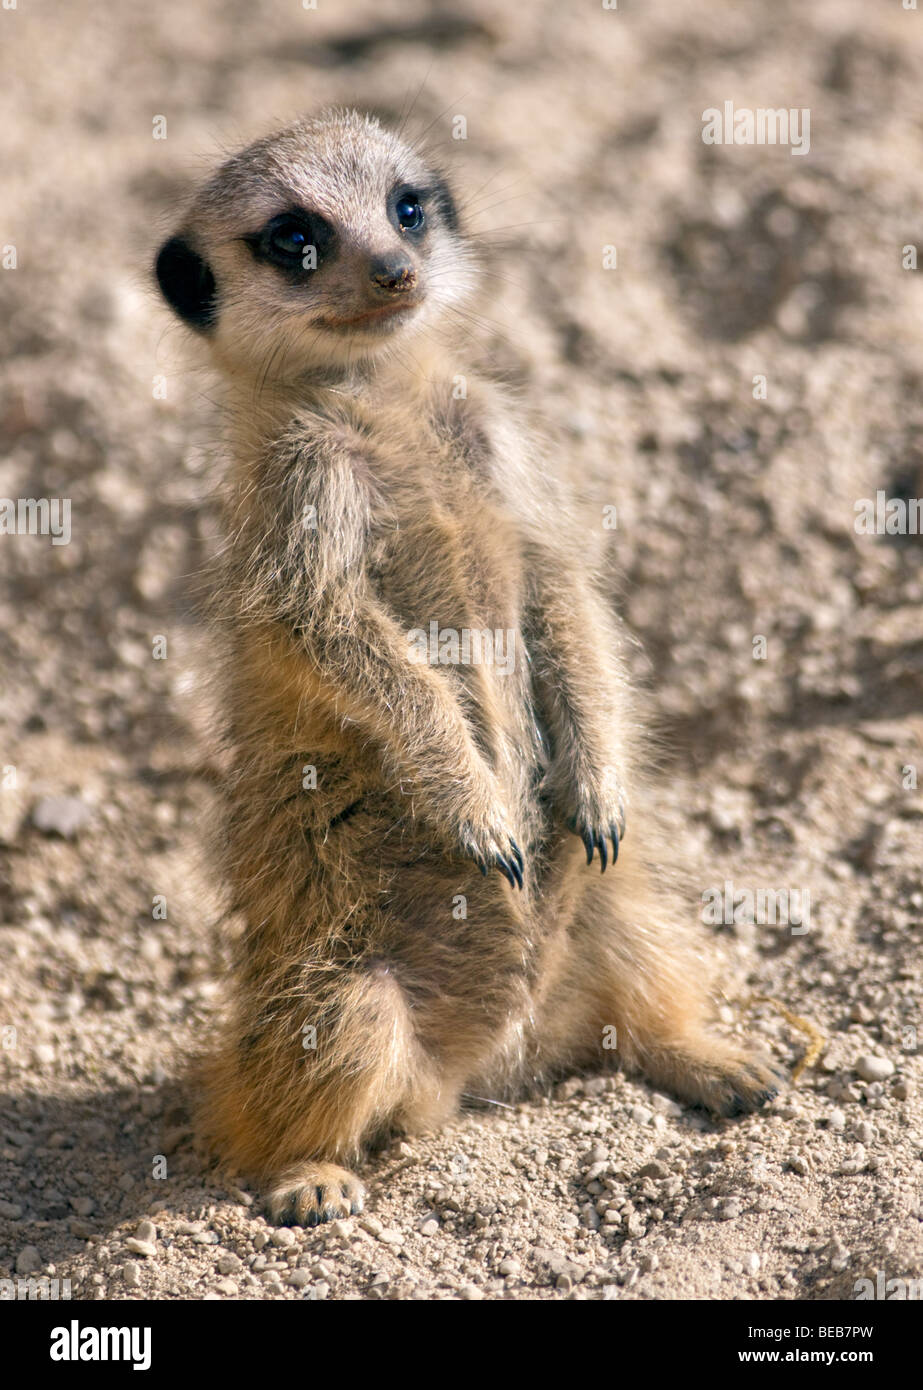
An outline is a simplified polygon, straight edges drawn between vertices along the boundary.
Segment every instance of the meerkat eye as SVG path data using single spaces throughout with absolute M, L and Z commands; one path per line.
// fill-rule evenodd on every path
M 270 233 L 269 244 L 272 249 L 283 255 L 302 258 L 304 254 L 304 250 L 308 243 L 308 234 L 305 228 L 290 220 L 285 220 Z
M 244 238 L 257 259 L 268 261 L 280 269 L 309 272 L 316 269 L 329 251 L 333 240 L 333 229 L 319 216 L 295 210 L 279 214 L 270 220 L 258 235 Z
M 400 228 L 404 230 L 421 230 L 425 220 L 425 214 L 418 198 L 414 195 L 408 194 L 399 198 L 395 206 L 395 214 Z

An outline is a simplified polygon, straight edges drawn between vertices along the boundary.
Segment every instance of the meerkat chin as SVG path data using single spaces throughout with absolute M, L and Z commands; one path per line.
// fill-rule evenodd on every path
M 218 1156 L 264 1185 L 274 1219 L 311 1224 L 359 1209 L 363 1187 L 347 1167 L 384 1134 L 436 1125 L 468 1095 L 507 1098 L 572 1068 L 624 1066 L 688 1101 L 727 1115 L 757 1108 L 774 1095 L 780 1079 L 763 1059 L 709 1032 L 709 997 L 700 961 L 662 871 L 672 856 L 660 839 L 619 626 L 548 464 L 503 390 L 471 369 L 453 335 L 454 311 L 474 286 L 475 261 L 446 180 L 422 155 L 367 116 L 335 110 L 264 138 L 230 159 L 206 182 L 155 263 L 165 299 L 200 339 L 224 381 L 229 460 L 224 500 L 226 537 L 213 599 L 225 654 L 222 682 L 229 762 L 222 850 L 233 906 L 247 922 L 237 950 L 231 1013 L 219 1045 L 202 1063 L 204 1134 Z M 402 343 L 425 344 L 425 371 L 402 360 Z

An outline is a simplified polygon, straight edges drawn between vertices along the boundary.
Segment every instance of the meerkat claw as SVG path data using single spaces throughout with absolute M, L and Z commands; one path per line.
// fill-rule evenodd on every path
M 494 864 L 507 880 L 515 889 L 516 883 L 511 866 L 502 855 L 497 854 L 494 858 Z
M 524 862 L 522 854 L 515 842 L 510 839 L 513 850 L 508 858 L 496 850 L 486 855 L 472 848 L 467 849 L 469 856 L 477 865 L 483 877 L 487 878 L 490 867 L 495 867 L 507 880 L 513 888 L 523 889 L 523 872 Z
M 615 823 L 610 824 L 607 831 L 583 828 L 583 823 L 579 823 L 576 815 L 567 822 L 569 829 L 580 837 L 585 847 L 588 866 L 592 863 L 595 852 L 599 851 L 602 874 L 610 863 L 608 839 L 612 840 L 611 864 L 615 864 L 618 857 L 620 842 L 620 834 Z

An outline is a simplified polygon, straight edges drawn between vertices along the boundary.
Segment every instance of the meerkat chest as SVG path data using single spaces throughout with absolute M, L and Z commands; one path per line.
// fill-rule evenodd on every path
M 379 481 L 383 504 L 377 515 L 373 506 L 368 572 L 391 608 L 416 626 L 433 622 L 451 627 L 459 622 L 486 628 L 517 626 L 522 574 L 520 540 L 515 519 L 478 471 L 433 428 L 420 424 L 412 448 L 389 437 Z

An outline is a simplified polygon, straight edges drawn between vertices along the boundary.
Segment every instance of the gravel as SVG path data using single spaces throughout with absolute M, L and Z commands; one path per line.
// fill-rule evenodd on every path
M 367 1212 L 306 1231 L 274 1231 L 246 1174 L 216 1175 L 196 1153 L 183 1066 L 215 1030 L 234 931 L 206 849 L 224 765 L 203 676 L 213 661 L 195 606 L 201 568 L 217 542 L 214 457 L 220 439 L 207 380 L 185 366 L 183 339 L 145 284 L 157 237 L 213 152 L 304 106 L 305 65 L 253 58 L 304 41 L 301 7 L 162 0 L 125 20 L 77 0 L 21 22 L 0 60 L 16 69 L 0 87 L 3 169 L 16 188 L 19 269 L 0 275 L 0 495 L 72 498 L 73 540 L 0 536 L 0 707 L 0 1279 L 54 1269 L 79 1299 L 444 1300 L 853 1299 L 859 1277 L 923 1278 L 922 1056 L 923 792 L 910 784 L 923 738 L 923 594 L 917 537 L 858 535 L 854 503 L 875 492 L 922 497 L 923 279 L 898 267 L 923 199 L 916 110 L 923 32 L 899 6 L 775 4 L 771 33 L 760 8 L 703 0 L 695 9 L 640 5 L 578 18 L 551 3 L 495 7 L 480 38 L 386 46 L 310 69 L 312 103 L 363 99 L 392 116 L 428 73 L 411 120 L 478 204 L 472 212 L 491 269 L 482 351 L 555 432 L 549 456 L 572 480 L 590 562 L 609 576 L 633 635 L 628 658 L 664 737 L 661 796 L 690 919 L 717 971 L 719 1029 L 752 1037 L 790 1073 L 817 1029 L 821 1054 L 762 1115 L 715 1121 L 620 1073 L 576 1076 L 512 1104 L 471 1107 L 437 1133 L 398 1139 L 365 1163 Z M 746 76 L 748 90 L 813 109 L 824 147 L 794 160 L 788 150 L 704 147 L 698 114 Z M 810 921 L 703 922 L 703 893 L 724 886 L 810 893 Z M 310 15 L 327 36 L 381 23 L 380 5 L 357 0 Z M 467 92 L 468 140 L 452 141 L 444 92 Z M 49 207 L 66 209 L 68 255 L 62 257 Z M 152 112 L 167 111 L 169 139 L 145 140 Z M 618 269 L 601 271 L 601 246 L 618 244 Z

